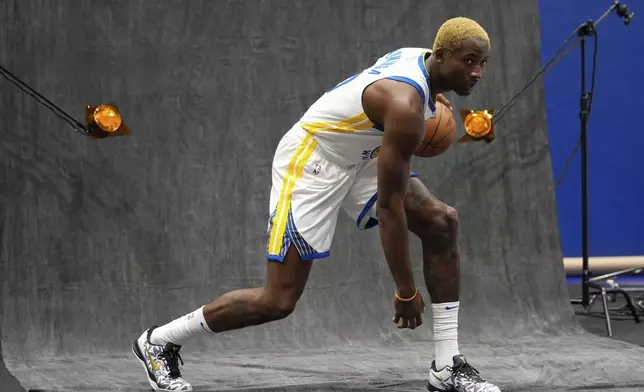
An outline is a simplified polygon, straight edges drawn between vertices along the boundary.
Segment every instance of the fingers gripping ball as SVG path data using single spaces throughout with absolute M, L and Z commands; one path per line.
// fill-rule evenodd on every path
M 433 157 L 441 154 L 447 150 L 451 145 L 456 135 L 456 123 L 449 108 L 440 102 L 436 102 L 436 114 L 434 118 L 430 119 L 425 122 L 425 136 L 422 143 L 415 153 L 416 156 L 423 157 Z

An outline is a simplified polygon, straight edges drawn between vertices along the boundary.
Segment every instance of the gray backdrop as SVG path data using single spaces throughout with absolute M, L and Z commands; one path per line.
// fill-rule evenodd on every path
M 467 100 L 448 94 L 456 109 L 500 107 L 531 78 L 540 65 L 537 1 L 205 1 L 68 1 L 4 0 L 0 28 L 0 61 L 28 84 L 80 119 L 85 105 L 116 101 L 134 136 L 97 141 L 75 134 L 62 120 L 2 78 L 1 93 L 0 325 L 5 362 L 25 388 L 68 390 L 148 390 L 143 372 L 129 351 L 131 343 L 148 325 L 165 323 L 196 308 L 231 289 L 264 284 L 266 232 L 272 153 L 283 133 L 321 93 L 396 46 L 431 46 L 436 29 L 446 18 L 463 15 L 477 19 L 491 35 L 493 51 L 484 81 Z M 509 390 L 546 390 L 604 382 L 626 383 L 644 378 L 627 375 L 620 364 L 602 363 L 603 358 L 617 358 L 643 368 L 644 350 L 584 334 L 575 323 L 564 281 L 541 85 L 535 85 L 498 127 L 499 139 L 492 144 L 456 145 L 442 157 L 414 162 L 414 169 L 438 196 L 461 211 L 462 286 L 460 332 L 462 350 L 486 377 Z M 342 215 L 329 260 L 317 261 L 305 294 L 293 316 L 277 323 L 190 341 L 183 349 L 184 374 L 200 391 L 305 384 L 310 388 L 423 390 L 433 352 L 430 311 L 422 329 L 399 332 L 391 322 L 393 285 L 375 230 L 361 232 Z M 422 282 L 420 245 L 413 239 L 417 281 Z

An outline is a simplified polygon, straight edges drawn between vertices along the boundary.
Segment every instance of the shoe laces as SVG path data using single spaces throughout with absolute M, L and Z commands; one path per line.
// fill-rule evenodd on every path
M 452 373 L 451 377 L 454 381 L 455 376 L 458 375 L 473 381 L 483 382 L 484 380 L 479 376 L 479 372 L 467 362 L 462 362 L 452 368 Z
M 170 372 L 169 373 L 171 378 L 175 379 L 181 376 L 181 373 L 179 369 L 179 361 L 181 361 L 181 365 L 184 365 L 183 361 L 179 353 L 179 349 L 177 346 L 165 347 L 162 352 L 159 356 L 165 361 Z

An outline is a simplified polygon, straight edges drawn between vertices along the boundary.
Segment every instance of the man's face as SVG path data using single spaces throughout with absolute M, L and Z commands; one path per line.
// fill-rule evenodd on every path
M 460 46 L 452 50 L 443 49 L 442 60 L 442 73 L 444 78 L 454 92 L 461 96 L 466 96 L 470 95 L 475 85 L 483 77 L 483 69 L 486 63 L 489 49 L 486 41 L 479 38 L 469 38 L 462 41 Z

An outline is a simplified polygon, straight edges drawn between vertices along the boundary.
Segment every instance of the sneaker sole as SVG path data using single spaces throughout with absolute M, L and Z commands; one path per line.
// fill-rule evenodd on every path
M 427 390 L 430 392 L 452 392 L 457 391 L 453 388 L 447 389 L 446 390 L 442 389 L 439 389 L 435 387 L 430 383 L 428 382 L 427 386 Z
M 153 390 L 157 391 L 168 392 L 174 392 L 177 390 L 169 390 L 160 388 L 157 384 L 149 370 L 145 362 L 143 354 L 140 349 L 138 343 L 138 339 L 135 339 L 132 346 L 132 352 L 143 367 L 147 376 L 149 383 Z M 178 392 L 193 392 L 195 389 L 191 388 L 187 390 L 181 390 Z

